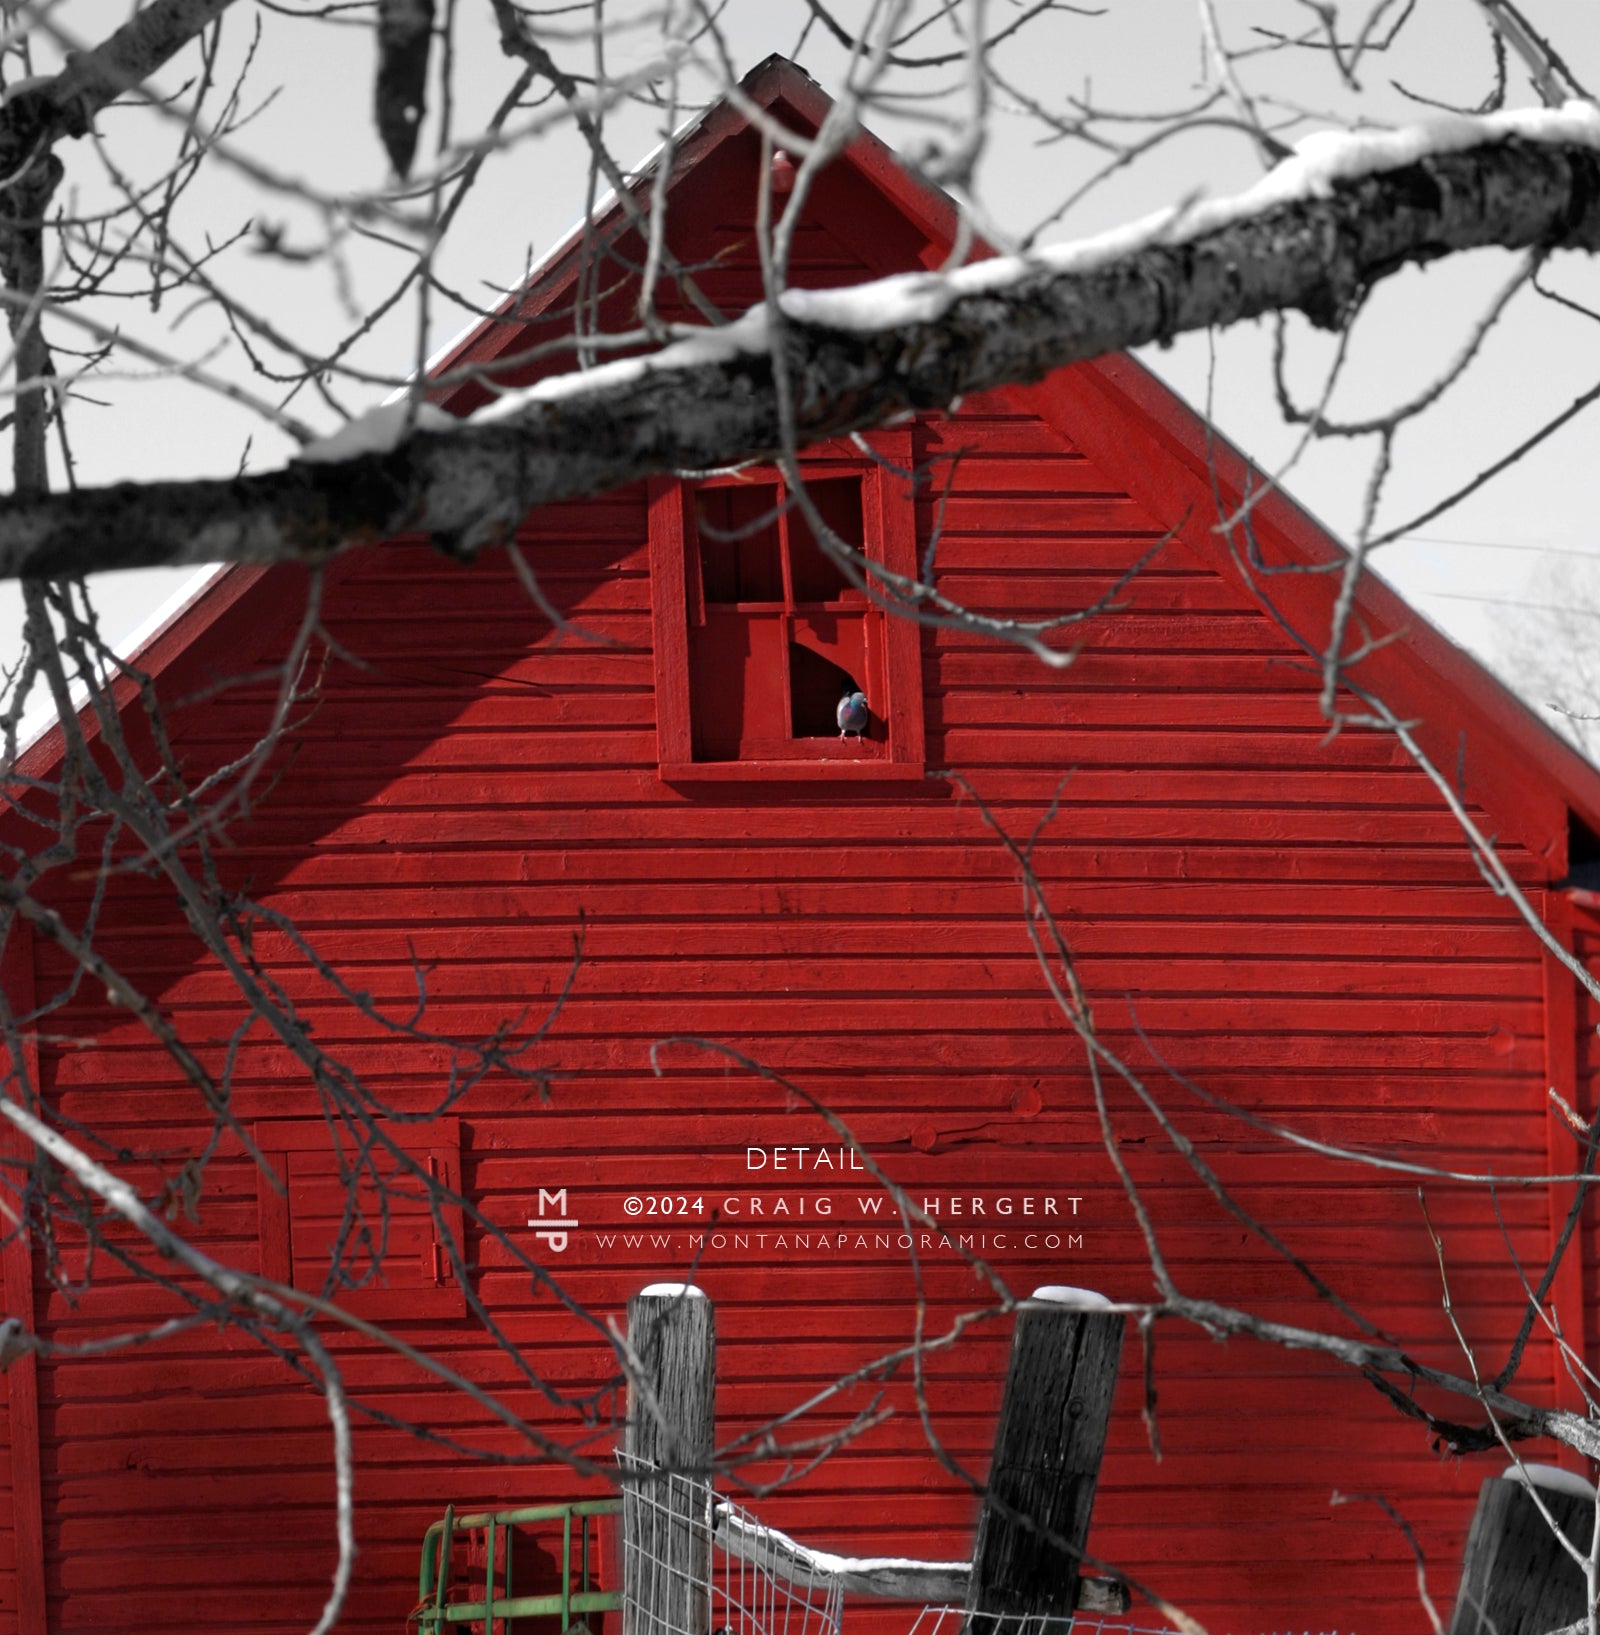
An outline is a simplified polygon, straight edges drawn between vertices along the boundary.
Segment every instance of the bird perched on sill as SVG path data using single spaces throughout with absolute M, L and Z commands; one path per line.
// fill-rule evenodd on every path
M 859 742 L 869 724 L 870 712 L 864 694 L 847 681 L 836 711 L 841 740 L 853 734 Z

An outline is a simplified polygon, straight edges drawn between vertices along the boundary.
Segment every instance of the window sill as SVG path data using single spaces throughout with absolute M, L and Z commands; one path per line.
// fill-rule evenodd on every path
M 741 782 L 764 781 L 822 782 L 833 781 L 923 782 L 926 774 L 923 762 L 893 762 L 879 758 L 852 761 L 830 758 L 826 759 L 784 760 L 716 761 L 660 764 L 659 775 L 663 782 Z

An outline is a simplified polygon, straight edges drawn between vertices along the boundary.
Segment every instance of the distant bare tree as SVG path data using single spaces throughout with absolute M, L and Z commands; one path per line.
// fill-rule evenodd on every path
M 1525 596 L 1498 608 L 1495 659 L 1500 672 L 1547 721 L 1592 759 L 1600 759 L 1600 557 L 1548 556 L 1528 577 Z

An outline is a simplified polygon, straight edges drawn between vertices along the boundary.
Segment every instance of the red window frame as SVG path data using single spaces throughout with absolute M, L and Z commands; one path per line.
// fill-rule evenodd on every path
M 913 621 L 886 613 L 859 591 L 825 606 L 840 619 L 862 620 L 867 674 L 860 682 L 881 725 L 881 736 L 861 742 L 822 737 L 753 740 L 735 756 L 713 759 L 695 753 L 696 688 L 706 686 L 704 659 L 696 659 L 695 626 L 706 624 L 694 507 L 700 488 L 735 483 L 777 484 L 777 472 L 764 468 L 698 484 L 674 478 L 653 479 L 648 489 L 659 773 L 665 781 L 773 779 L 799 781 L 921 779 L 925 770 L 920 632 Z M 864 554 L 892 572 L 913 578 L 917 572 L 914 510 L 909 482 L 892 468 L 911 469 L 910 430 L 873 433 L 874 461 L 849 445 L 831 444 L 807 453 L 801 460 L 803 475 L 819 480 L 848 476 L 860 482 Z M 727 609 L 755 621 L 792 620 L 806 613 L 794 604 L 786 571 L 784 601 Z M 786 664 L 787 643 L 781 641 L 767 662 Z M 788 694 L 786 673 L 772 677 L 772 688 Z

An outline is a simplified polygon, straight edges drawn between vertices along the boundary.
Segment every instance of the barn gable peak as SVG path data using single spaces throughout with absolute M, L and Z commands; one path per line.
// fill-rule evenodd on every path
M 708 107 L 634 173 L 626 198 L 607 198 L 496 311 L 443 350 L 430 367 L 440 383 L 431 396 L 456 413 L 468 413 L 491 396 L 484 376 L 506 385 L 525 384 L 573 367 L 573 295 L 597 255 L 612 274 L 590 306 L 590 330 L 623 330 L 637 323 L 639 270 L 649 258 L 641 226 L 659 196 L 669 203 L 656 316 L 675 325 L 733 318 L 760 299 L 760 269 L 753 235 L 760 166 L 784 163 L 775 128 L 815 134 L 833 103 L 821 86 L 789 60 L 775 54 L 747 73 L 736 95 Z M 1553 880 L 1566 874 L 1568 833 L 1600 833 L 1600 774 L 1490 674 L 1370 574 L 1357 591 L 1357 609 L 1372 643 L 1354 678 L 1408 722 L 1438 767 L 1488 812 L 1497 832 L 1544 858 Z M 1254 597 L 1271 617 L 1315 642 L 1326 630 L 1335 572 L 1277 575 L 1266 589 L 1213 524 L 1216 512 L 1271 484 L 1173 391 L 1130 356 L 1114 356 L 1060 370 L 1044 382 L 999 393 L 1021 413 L 1039 416 L 1211 567 Z M 942 264 L 961 229 L 953 201 L 910 174 L 884 143 L 862 131 L 816 181 L 798 230 L 792 283 L 825 288 Z M 233 567 L 217 574 L 138 651 L 142 667 L 159 675 L 172 666 L 204 676 L 213 651 L 231 651 L 233 620 L 260 631 L 287 624 L 304 589 L 301 569 Z M 1256 540 L 1268 560 L 1287 567 L 1335 567 L 1346 555 L 1336 539 L 1274 486 L 1252 512 Z M 29 751 L 23 769 L 37 776 L 59 755 L 59 734 L 51 732 Z

